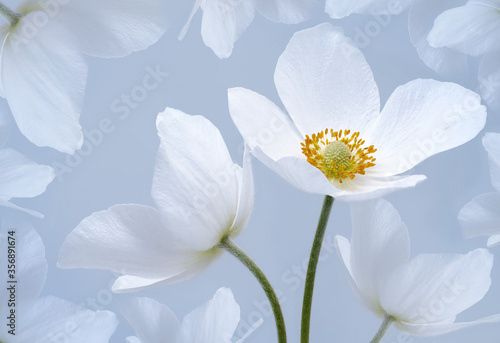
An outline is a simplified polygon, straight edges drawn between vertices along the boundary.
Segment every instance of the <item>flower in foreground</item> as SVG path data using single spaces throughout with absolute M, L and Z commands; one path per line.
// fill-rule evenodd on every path
M 233 163 L 226 146 L 217 128 L 204 117 L 188 115 L 174 109 L 168 108 L 157 117 L 157 127 L 161 142 L 159 147 L 151 194 L 157 208 L 133 204 L 116 205 L 104 211 L 97 212 L 84 219 L 67 237 L 61 249 L 58 265 L 63 268 L 94 268 L 111 270 L 125 275 L 118 278 L 113 286 L 114 291 L 131 291 L 154 285 L 163 285 L 188 279 L 202 272 L 222 251 L 217 247 L 224 238 L 237 236 L 246 226 L 253 204 L 253 182 L 249 160 L 249 154 L 245 154 L 243 168 Z
M 212 299 L 186 315 L 180 324 L 174 313 L 165 305 L 159 303 L 153 299 L 143 297 L 130 299 L 121 311 L 135 330 L 137 337 L 129 337 L 128 342 L 155 343 L 187 343 L 198 342 L 202 343 L 215 342 L 232 342 L 232 338 L 240 319 L 240 309 L 234 298 L 230 288 L 220 288 L 215 294 Z
M 465 236 L 470 238 L 471 237 L 486 235 L 492 236 L 488 240 L 487 245 L 490 247 L 500 244 L 500 133 L 486 133 L 482 141 L 485 148 L 488 154 L 490 169 L 491 182 L 496 192 L 482 194 L 477 196 L 464 206 L 459 213 L 458 218 Z
M 395 208 L 385 200 L 379 199 L 371 202 L 355 203 L 351 205 L 352 233 L 351 242 L 341 236 L 335 236 L 338 253 L 345 266 L 350 283 L 359 301 L 378 316 L 389 318 L 394 322 L 397 328 L 410 334 L 420 336 L 438 335 L 477 324 L 500 321 L 500 314 L 488 316 L 471 322 L 455 322 L 456 316 L 482 299 L 489 289 L 491 282 L 490 274 L 493 263 L 493 256 L 485 249 L 477 249 L 465 254 L 421 254 L 409 260 L 409 238 L 407 229 Z
M 0 113 L 0 205 L 24 211 L 38 217 L 44 216 L 38 212 L 22 208 L 10 202 L 10 198 L 26 198 L 38 196 L 46 190 L 47 185 L 53 181 L 55 174 L 51 167 L 43 165 L 39 165 L 13 149 L 7 148 L 2 148 L 7 138 L 7 127 L 4 116 Z
M 361 51 L 337 29 L 328 24 L 322 24 L 313 28 L 297 32 L 292 38 L 277 64 L 274 79 L 279 96 L 290 116 L 291 121 L 279 108 L 264 96 L 243 88 L 228 89 L 229 109 L 233 120 L 253 154 L 261 161 L 299 189 L 309 192 L 329 195 L 346 200 L 353 198 L 360 199 L 382 195 L 396 189 L 410 187 L 425 179 L 423 175 L 399 176 L 425 159 L 435 154 L 458 146 L 475 137 L 485 124 L 486 111 L 477 94 L 454 83 L 417 79 L 398 87 L 389 98 L 381 112 L 378 89 L 371 71 Z
M 431 47 L 446 47 L 471 56 L 483 56 L 478 73 L 478 78 L 483 99 L 491 106 L 500 107 L 500 45 L 497 40 L 500 33 L 500 2 L 496 0 L 470 0 L 465 5 L 446 10 L 435 19 L 434 24 L 427 38 Z
M 6 98 L 19 129 L 27 139 L 39 146 L 48 146 L 66 153 L 73 153 L 82 146 L 83 136 L 79 120 L 83 102 L 88 69 L 84 54 L 99 57 L 122 57 L 132 52 L 144 49 L 157 41 L 167 29 L 166 14 L 163 9 L 162 0 L 97 0 L 87 1 L 81 0 L 44 2 L 46 1 L 24 1 L 14 13 L 1 4 L 0 12 L 11 21 L 0 29 L 0 38 L 3 43 L 0 58 L 0 96 Z
M 47 267 L 47 262 L 45 258 L 45 248 L 39 235 L 34 229 L 23 223 L 4 220 L 2 224 L 2 232 L 0 240 L 0 248 L 7 254 L 9 245 L 15 245 L 16 265 L 15 282 L 15 307 L 9 305 L 10 293 L 9 284 L 4 288 L 0 309 L 5 323 L 0 331 L 0 342 L 19 343 L 33 342 L 42 343 L 62 342 L 73 343 L 83 342 L 102 343 L 107 343 L 118 325 L 118 321 L 113 313 L 108 311 L 91 311 L 54 296 L 47 296 L 39 297 L 46 279 Z M 8 274 L 7 263 L 0 265 L 2 275 L 11 275 L 12 268 Z M 10 321 L 7 317 L 11 315 L 14 308 L 15 325 L 9 327 Z M 13 334 L 8 332 L 14 328 Z
M 318 0 L 196 0 L 188 21 L 179 35 L 179 39 L 183 39 L 190 25 L 192 18 L 200 7 L 203 11 L 203 15 L 201 27 L 201 32 L 203 40 L 206 46 L 210 47 L 219 58 L 226 58 L 230 56 L 235 42 L 244 32 L 254 19 L 256 10 L 272 21 L 290 24 L 294 24 L 302 22 L 312 17 L 312 15 L 319 6 Z

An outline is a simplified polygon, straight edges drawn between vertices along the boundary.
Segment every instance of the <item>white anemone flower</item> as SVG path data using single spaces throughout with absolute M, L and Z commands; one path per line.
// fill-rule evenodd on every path
M 220 58 L 227 58 L 231 55 L 234 44 L 244 32 L 254 19 L 255 12 L 258 11 L 264 16 L 273 21 L 289 24 L 295 24 L 310 19 L 315 12 L 319 7 L 319 0 L 196 0 L 188 21 L 179 35 L 179 39 L 183 39 L 189 27 L 195 13 L 201 8 L 203 11 L 203 15 L 201 27 L 201 32 L 204 43 Z
M 360 0 L 356 1 L 348 0 L 326 0 L 325 11 L 331 18 L 338 19 L 346 17 L 352 14 L 388 15 L 397 15 L 407 9 L 419 0 Z
M 291 118 L 287 117 L 280 108 L 262 95 L 243 88 L 233 88 L 228 91 L 230 112 L 233 120 L 251 151 L 258 159 L 299 189 L 313 193 L 325 194 L 345 200 L 358 200 L 382 195 L 396 189 L 411 187 L 426 178 L 422 175 L 397 175 L 407 171 L 428 157 L 463 144 L 476 136 L 485 125 L 486 111 L 477 94 L 454 83 L 417 79 L 398 87 L 389 98 L 381 112 L 378 89 L 370 68 L 360 50 L 337 29 L 329 24 L 321 25 L 295 33 L 277 63 L 274 79 L 278 93 Z
M 387 201 L 380 199 L 369 202 L 351 204 L 352 236 L 350 242 L 342 236 L 335 237 L 338 254 L 343 262 L 352 288 L 359 301 L 378 316 L 390 319 L 398 329 L 417 336 L 430 336 L 442 334 L 481 323 L 500 322 L 500 313 L 469 322 L 455 322 L 456 316 L 482 299 L 489 289 L 491 282 L 490 275 L 493 263 L 493 255 L 486 249 L 477 249 L 465 254 L 420 254 L 409 260 L 410 243 L 407 229 L 395 208 Z
M 45 258 L 45 248 L 41 239 L 37 232 L 27 224 L 23 223 L 4 220 L 2 224 L 2 231 L 0 239 L 0 247 L 5 253 L 6 260 L 9 246 L 14 246 L 16 263 L 15 274 L 8 267 L 7 261 L 0 266 L 0 272 L 6 276 L 14 275 L 13 279 L 6 278 L 0 309 L 3 318 L 4 324 L 0 333 L 0 342 L 19 343 L 33 342 L 42 343 L 64 342 L 71 343 L 89 342 L 98 343 L 107 343 L 118 325 L 118 321 L 114 313 L 107 311 L 92 311 L 54 296 L 47 296 L 39 297 L 46 279 L 47 269 L 47 262 Z M 10 284 L 9 281 L 18 281 Z
M 428 35 L 427 39 L 431 47 L 439 48 L 446 47 L 470 56 L 483 56 L 479 68 L 478 77 L 481 94 L 486 102 L 491 106 L 496 108 L 500 107 L 500 45 L 497 40 L 500 33 L 500 0 L 470 0 L 465 5 L 449 9 L 440 14 L 434 21 L 434 25 Z
M 188 115 L 174 109 L 168 108 L 157 117 L 157 127 L 161 142 L 159 147 L 151 194 L 157 208 L 133 204 L 116 205 L 104 211 L 97 212 L 86 218 L 68 235 L 61 249 L 58 265 L 63 268 L 94 268 L 111 270 L 125 275 L 118 278 L 113 286 L 113 291 L 131 291 L 154 285 L 163 285 L 188 279 L 201 273 L 222 251 L 217 247 L 224 237 L 234 238 L 246 227 L 253 204 L 253 182 L 249 154 L 245 154 L 243 169 L 233 162 L 218 129 L 204 117 Z
M 240 320 L 240 309 L 230 289 L 226 288 L 220 288 L 209 301 L 187 314 L 180 324 L 174 313 L 165 305 L 159 303 L 153 299 L 143 297 L 130 299 L 121 311 L 135 330 L 137 337 L 133 336 L 128 338 L 128 342 L 133 343 L 207 343 L 211 342 L 230 343 Z
M 144 49 L 157 41 L 167 29 L 164 0 L 55 0 L 44 1 L 26 0 L 11 14 L 10 23 L 0 28 L 0 39 L 2 43 L 0 59 L 0 96 L 6 98 L 18 127 L 25 137 L 38 146 L 47 146 L 69 154 L 73 153 L 82 146 L 84 139 L 79 121 L 79 117 L 82 109 L 88 69 L 84 54 L 99 57 L 121 57 L 136 51 Z M 0 3 L 3 14 L 10 10 Z
M 37 196 L 43 193 L 46 189 L 47 185 L 51 183 L 55 177 L 54 170 L 48 166 L 38 164 L 13 149 L 7 148 L 2 148 L 7 138 L 7 126 L 4 116 L 0 113 L 0 205 L 20 210 L 31 214 L 38 217 L 42 217 L 43 215 L 35 211 L 20 207 L 10 202 L 10 198 L 28 198 Z
M 486 235 L 490 236 L 487 243 L 488 247 L 492 247 L 500 244 L 500 133 L 486 133 L 482 141 L 489 158 L 491 182 L 496 192 L 482 194 L 475 197 L 461 209 L 458 218 L 465 236 L 469 238 L 473 237 Z

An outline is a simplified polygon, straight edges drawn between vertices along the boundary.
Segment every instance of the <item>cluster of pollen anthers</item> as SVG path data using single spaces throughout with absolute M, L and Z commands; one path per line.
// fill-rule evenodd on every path
M 337 180 L 340 184 L 345 178 L 353 179 L 358 174 L 365 175 L 365 169 L 374 166 L 375 157 L 369 155 L 377 151 L 373 145 L 366 147 L 362 147 L 365 141 L 359 138 L 359 132 L 355 132 L 350 135 L 350 130 L 333 131 L 332 129 L 325 129 L 325 130 L 311 136 L 306 135 L 305 141 L 301 143 L 302 149 L 302 153 L 306 156 L 309 163 L 321 170 L 330 181 Z

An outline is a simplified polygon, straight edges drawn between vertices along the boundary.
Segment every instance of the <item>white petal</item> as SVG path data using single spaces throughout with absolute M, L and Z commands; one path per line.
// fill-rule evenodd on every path
M 492 53 L 488 53 L 484 55 L 479 66 L 478 77 L 481 95 L 484 101 L 491 107 L 495 109 L 500 109 L 500 49 Z
M 303 157 L 300 144 L 304 139 L 291 121 L 275 104 L 265 97 L 257 93 L 244 88 L 232 88 L 228 90 L 228 101 L 230 114 L 234 122 L 244 139 L 246 144 L 252 149 L 258 146 L 267 156 L 274 160 L 289 156 Z
M 206 0 L 201 6 L 203 10 L 203 14 L 201 31 L 203 40 L 206 46 L 210 47 L 219 58 L 226 58 L 230 56 L 235 42 L 243 33 L 254 19 L 255 11 L 255 0 L 236 1 L 232 0 Z
M 352 276 L 363 295 L 371 302 L 376 310 L 380 311 L 379 298 L 386 281 L 393 271 L 407 262 L 410 250 L 410 243 L 407 229 L 395 208 L 387 201 L 380 199 L 375 201 L 351 204 L 351 214 L 352 230 L 350 263 Z
M 226 288 L 220 288 L 215 294 L 211 300 L 191 312 L 184 317 L 182 322 L 183 342 L 201 343 L 210 342 L 232 343 L 231 339 L 238 324 L 240 319 L 240 310 L 239 306 L 236 302 L 230 289 Z
M 416 0 L 361 0 L 357 1 L 347 0 L 326 0 L 325 12 L 329 14 L 331 18 L 338 19 L 348 16 L 353 13 L 379 15 L 395 15 L 400 13 L 405 10 L 413 4 Z
M 82 51 L 89 55 L 100 57 L 119 57 L 127 55 L 132 52 L 142 50 L 157 42 L 165 32 L 168 26 L 167 18 L 169 14 L 166 5 L 168 1 L 160 0 L 73 0 L 59 5 L 57 1 L 46 7 L 51 9 L 46 11 L 49 15 L 61 21 L 78 39 L 78 43 Z
M 157 210 L 147 206 L 128 204 L 130 205 L 116 205 L 104 211 L 96 212 L 82 221 L 66 238 L 61 249 L 58 264 L 62 268 L 84 268 L 105 269 L 124 274 L 130 274 L 144 277 L 163 278 L 173 277 L 185 271 L 198 263 L 203 259 L 203 255 L 177 244 L 162 223 Z
M 389 98 L 373 130 L 372 144 L 378 149 L 374 156 L 377 157 L 376 166 L 366 170 L 367 175 L 375 175 L 386 176 L 399 174 L 410 169 L 417 164 L 429 157 L 440 152 L 445 151 L 463 144 L 475 137 L 484 127 L 486 119 L 486 107 L 480 104 L 479 95 L 454 83 L 417 79 L 398 87 Z
M 488 156 L 490 172 L 491 181 L 494 188 L 500 193 L 500 134 L 496 133 L 486 133 L 482 139 L 483 145 L 488 153 Z
M 294 24 L 302 22 L 311 18 L 320 8 L 318 0 L 257 0 L 257 8 L 259 12 L 267 18 L 273 21 L 290 24 Z
M 177 110 L 168 108 L 158 115 L 157 123 L 158 133 L 161 139 L 153 181 L 152 195 L 165 224 L 178 239 L 194 249 L 202 251 L 210 249 L 219 243 L 223 236 L 229 232 L 236 216 L 238 201 L 238 173 L 241 173 L 241 167 L 233 163 L 223 139 L 215 126 L 202 116 L 191 116 Z
M 474 321 L 468 322 L 460 322 L 456 323 L 452 322 L 435 323 L 429 324 L 413 324 L 400 322 L 396 322 L 396 327 L 401 330 L 409 333 L 416 336 L 431 336 L 438 335 L 469 327 L 480 324 L 489 323 L 496 323 L 500 322 L 500 314 L 497 314 L 479 319 Z
M 174 343 L 180 326 L 176 316 L 167 306 L 159 303 L 155 300 L 150 298 L 140 297 L 142 298 L 133 298 L 127 301 L 121 308 L 122 313 L 134 329 L 136 334 L 142 343 L 151 343 L 168 342 Z
M 460 210 L 458 217 L 461 227 L 465 237 L 468 238 L 485 235 L 500 234 L 500 193 L 486 193 L 475 197 Z
M 53 20 L 48 20 L 47 25 L 40 29 L 33 28 L 33 23 L 40 19 L 36 16 L 45 12 L 36 11 L 28 14 L 21 20 L 15 30 L 9 34 L 2 50 L 1 75 L 6 97 L 20 131 L 33 143 L 39 146 L 48 146 L 67 153 L 71 154 L 81 147 L 83 142 L 83 135 L 78 121 L 81 112 L 87 75 L 87 66 L 74 38 L 65 28 Z M 33 33 L 30 39 L 25 32 L 31 27 Z
M 5 206 L 5 207 L 21 211 L 29 214 L 40 219 L 44 217 L 44 216 L 42 213 L 29 209 L 18 206 L 12 203 L 6 199 L 4 198 L 0 198 L 0 206 Z
M 137 337 L 133 336 L 130 336 L 125 338 L 126 343 L 144 343 L 140 341 Z
M 497 234 L 490 237 L 489 238 L 487 242 L 487 247 L 490 248 L 496 247 L 500 242 L 500 234 Z
M 206 253 L 198 260 L 187 266 L 184 271 L 174 275 L 170 275 L 164 278 L 162 277 L 155 278 L 130 275 L 125 275 L 117 278 L 112 287 L 113 292 L 118 293 L 124 293 L 133 292 L 153 287 L 159 287 L 185 281 L 195 277 L 200 274 L 217 258 L 222 254 L 223 250 L 217 249 Z M 174 265 L 174 266 L 167 270 L 174 269 L 179 267 Z M 172 264 L 176 262 L 173 258 Z
M 251 161 L 251 155 L 246 145 L 245 147 L 244 154 L 243 167 L 238 179 L 238 187 L 239 191 L 237 213 L 231 229 L 231 237 L 237 237 L 246 226 L 250 218 L 250 215 L 252 211 L 254 202 L 254 184 Z
M 445 10 L 463 3 L 459 0 L 441 0 L 439 1 L 423 1 L 419 2 L 412 7 L 409 12 L 408 26 L 411 41 L 416 48 L 419 56 L 426 65 L 433 70 L 441 75 L 448 77 L 455 76 L 467 76 L 469 69 L 466 55 L 446 47 L 438 48 L 431 47 L 427 41 L 427 37 L 433 26 L 434 22 L 434 18 Z
M 49 343 L 64 341 L 70 343 L 108 343 L 111 336 L 115 330 L 118 324 L 116 317 L 112 312 L 104 311 L 100 311 L 94 312 L 63 300 L 52 296 L 47 296 L 27 303 L 18 308 L 16 312 L 21 320 L 17 321 L 16 333 L 15 337 L 6 333 L 7 329 L 0 332 L 0 340 L 12 343 L 22 343 L 26 342 Z
M 366 137 L 363 132 L 368 132 L 380 109 L 379 93 L 370 68 L 360 50 L 336 28 L 326 22 L 313 28 L 296 32 L 278 61 L 274 78 L 279 95 L 296 126 L 303 135 L 317 133 L 328 128 L 335 130 L 348 129 L 361 132 L 361 136 Z
M 445 321 L 453 321 L 456 315 L 473 305 L 482 299 L 490 287 L 491 281 L 490 274 L 493 262 L 493 256 L 485 249 L 477 249 L 466 255 L 450 254 L 425 254 L 419 255 L 413 259 L 405 266 L 395 271 L 387 281 L 381 296 L 381 305 L 387 312 L 404 322 L 417 324 L 434 323 Z
M 37 164 L 16 151 L 11 149 L 0 149 L 0 197 L 6 198 L 21 197 L 34 197 L 40 195 L 45 191 L 47 186 L 55 177 L 54 171 L 51 167 Z
M 379 316 L 384 315 L 378 303 L 378 299 L 374 302 L 365 292 L 360 289 L 354 279 L 351 264 L 351 247 L 349 241 L 345 237 L 339 236 L 335 236 L 335 243 L 338 256 L 340 257 L 344 265 L 347 275 L 349 283 L 356 297 L 361 304 L 369 309 Z
M 477 56 L 498 49 L 498 45 L 497 38 L 500 34 L 500 14 L 498 9 L 492 6 L 484 5 L 479 2 L 470 2 L 467 5 L 451 9 L 444 12 L 435 19 L 434 26 L 429 34 L 428 39 L 431 46 L 436 47 L 449 47 L 466 54 Z
M 0 266 L 0 271 L 5 277 L 6 287 L 4 287 L 2 299 L 8 299 L 9 294 L 7 280 L 7 275 L 14 275 L 17 282 L 16 287 L 18 294 L 22 294 L 22 297 L 18 299 L 18 303 L 33 299 L 39 295 L 45 283 L 46 275 L 48 266 L 45 256 L 45 248 L 41 238 L 29 223 L 19 220 L 8 219 L 6 218 L 2 220 L 2 234 L 0 247 L 5 253 L 6 262 Z M 7 255 L 9 246 L 14 246 L 15 252 L 15 265 L 16 267 L 15 274 L 10 274 L 8 266 Z M 9 311 L 7 308 L 7 300 L 0 305 L 5 307 L 5 311 Z
M 178 36 L 178 39 L 181 40 L 184 38 L 189 28 L 193 18 L 195 14 L 201 6 L 202 2 L 207 0 L 196 0 L 193 6 L 187 21 L 186 23 L 181 30 Z

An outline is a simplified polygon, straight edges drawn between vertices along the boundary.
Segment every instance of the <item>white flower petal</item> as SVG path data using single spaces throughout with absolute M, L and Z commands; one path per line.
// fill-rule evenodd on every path
M 246 226 L 250 218 L 250 215 L 253 208 L 254 200 L 254 184 L 250 153 L 247 146 L 245 146 L 242 172 L 241 172 L 238 181 L 239 185 L 238 187 L 239 191 L 237 213 L 231 229 L 231 237 L 237 237 Z
M 281 99 L 297 128 L 303 135 L 317 133 L 328 128 L 337 131 L 341 129 L 349 129 L 353 131 L 360 131 L 363 138 L 378 115 L 380 108 L 379 92 L 370 68 L 361 52 L 350 39 L 346 38 L 338 29 L 325 22 L 313 28 L 296 32 L 278 61 L 274 77 L 277 90 Z
M 467 142 L 473 138 L 483 129 L 486 119 L 486 107 L 481 105 L 479 95 L 454 83 L 440 82 L 433 80 L 416 79 L 398 87 L 389 98 L 373 130 L 372 143 L 378 151 L 373 155 L 377 158 L 375 166 L 366 170 L 367 175 L 389 176 L 398 174 L 406 171 L 427 158 L 437 153 L 451 149 Z
M 495 234 L 497 235 L 493 235 L 490 237 L 489 238 L 487 242 L 487 247 L 490 248 L 496 247 L 500 242 L 500 234 Z
M 496 133 L 486 133 L 482 139 L 483 145 L 488 153 L 488 156 L 490 172 L 491 181 L 494 188 L 500 193 L 500 134 Z
M 497 37 L 500 36 L 500 14 L 499 9 L 489 5 L 484 5 L 478 1 L 471 1 L 467 5 L 451 9 L 444 12 L 435 19 L 434 26 L 429 34 L 428 39 L 431 46 L 436 47 L 441 47 L 446 46 L 466 54 L 477 56 L 498 49 L 498 44 Z
M 202 2 L 207 0 L 196 0 L 193 6 L 187 21 L 186 23 L 181 30 L 178 36 L 178 39 L 181 40 L 184 38 L 189 28 L 193 18 L 195 14 L 201 6 Z
M 169 1 L 159 0 L 74 0 L 56 5 L 48 14 L 61 21 L 78 39 L 79 46 L 83 52 L 89 55 L 100 57 L 122 57 L 135 51 L 142 50 L 157 42 L 165 32 L 168 26 L 168 10 L 165 6 Z
M 486 193 L 475 197 L 460 210 L 458 217 L 464 236 L 468 238 L 485 235 L 500 234 L 500 193 Z
M 161 304 L 155 300 L 150 298 L 140 297 L 142 298 L 133 298 L 127 301 L 121 308 L 122 313 L 134 329 L 136 334 L 142 343 L 175 342 L 180 326 L 176 316 L 166 305 Z
M 348 16 L 353 13 L 379 15 L 395 15 L 400 13 L 405 10 L 413 4 L 416 0 L 361 0 L 357 1 L 347 0 L 326 0 L 325 12 L 329 14 L 331 18 L 338 19 Z
M 52 182 L 55 177 L 54 171 L 51 167 L 37 164 L 16 151 L 11 149 L 0 149 L 0 198 L 6 198 L 7 200 L 14 197 L 34 197 L 40 195 L 45 191 L 48 184 Z
M 351 247 L 349 241 L 344 237 L 336 235 L 335 238 L 335 243 L 338 256 L 340 257 L 344 265 L 348 279 L 350 285 L 356 297 L 360 303 L 378 315 L 382 315 L 378 300 L 374 301 L 363 292 L 358 286 L 354 279 L 351 264 Z
M 176 276 L 195 265 L 203 258 L 202 254 L 184 247 L 175 241 L 161 221 L 157 210 L 148 206 L 128 204 L 129 205 L 116 205 L 104 211 L 96 212 L 82 221 L 66 238 L 61 249 L 58 262 L 58 266 L 62 268 L 90 268 L 111 270 L 115 272 L 153 278 L 167 278 Z
M 158 133 L 161 139 L 153 181 L 152 194 L 154 200 L 165 224 L 177 238 L 187 245 L 197 250 L 202 251 L 210 249 L 216 245 L 224 235 L 228 233 L 236 216 L 239 192 L 237 175 L 241 172 L 241 167 L 233 163 L 223 139 L 215 126 L 202 116 L 191 116 L 177 110 L 168 108 L 158 115 L 157 123 Z
M 232 0 L 206 0 L 201 6 L 203 10 L 203 14 L 201 32 L 203 40 L 206 46 L 210 47 L 219 58 L 226 58 L 230 56 L 235 42 L 243 33 L 254 19 L 255 11 L 255 0 L 236 1 Z
M 243 88 L 232 88 L 228 90 L 228 101 L 230 114 L 234 122 L 244 139 L 246 144 L 252 149 L 258 147 L 268 156 L 274 160 L 289 156 L 303 157 L 300 144 L 304 139 L 291 121 L 275 104 L 265 97 L 253 91 Z
M 179 273 L 174 275 L 169 275 L 165 278 L 160 277 L 156 278 L 127 275 L 122 276 L 116 279 L 112 287 L 113 292 L 118 293 L 125 293 L 139 291 L 147 288 L 164 286 L 188 280 L 200 274 L 217 258 L 221 255 L 223 251 L 219 249 L 217 249 L 204 254 L 200 260 L 194 262 Z
M 47 343 L 60 342 L 62 341 L 72 343 L 108 343 L 111 336 L 118 325 L 118 321 L 113 313 L 106 311 L 99 311 L 95 312 L 83 309 L 81 307 L 56 297 L 48 296 L 25 303 L 17 309 L 16 313 L 22 319 L 17 322 L 16 333 L 15 337 L 7 333 L 7 330 L 0 330 L 0 340 L 11 343 L 23 343 L 28 342 Z
M 267 18 L 273 21 L 290 24 L 294 24 L 302 22 L 311 18 L 316 11 L 320 8 L 318 0 L 257 0 L 257 10 Z
M 410 9 L 408 17 L 408 25 L 410 38 L 418 53 L 423 62 L 430 68 L 441 75 L 448 77 L 455 76 L 467 76 L 469 69 L 466 55 L 446 47 L 438 48 L 431 47 L 427 41 L 427 37 L 433 26 L 434 22 L 434 18 L 445 10 L 461 4 L 462 0 L 441 0 L 439 1 L 422 1 L 417 3 Z
M 473 321 L 469 322 L 460 322 L 456 323 L 452 322 L 435 323 L 429 324 L 418 324 L 399 322 L 395 323 L 396 327 L 401 330 L 409 333 L 416 336 L 433 336 L 442 334 L 465 328 L 476 325 L 486 323 L 496 323 L 500 322 L 500 314 L 496 314 Z
M 485 249 L 477 249 L 465 255 L 451 254 L 420 254 L 403 267 L 396 270 L 386 282 L 382 290 L 380 301 L 382 306 L 388 314 L 392 315 L 404 322 L 421 324 L 428 323 L 436 323 L 452 319 L 458 314 L 481 300 L 489 289 L 491 282 L 490 274 L 493 262 L 493 256 Z
M 182 333 L 183 341 L 197 343 L 211 342 L 232 343 L 232 337 L 240 319 L 240 310 L 239 306 L 236 302 L 230 289 L 226 288 L 220 288 L 215 294 L 211 300 L 191 312 L 184 317 L 182 323 Z
M 15 30 L 9 34 L 3 47 L 2 54 L 1 76 L 7 100 L 20 131 L 33 143 L 39 146 L 48 146 L 67 153 L 71 154 L 81 147 L 83 142 L 83 135 L 78 121 L 81 112 L 87 75 L 87 66 L 74 38 L 65 28 L 53 20 L 49 20 L 46 26 L 38 30 L 33 29 L 32 38 L 25 33 L 33 24 L 39 14 L 44 12 L 35 11 L 28 14 L 21 20 Z
M 422 175 L 399 176 L 391 177 L 381 177 L 381 178 L 359 175 L 357 175 L 354 180 L 344 180 L 342 190 L 335 194 L 335 199 L 342 201 L 359 201 L 372 199 L 381 197 L 397 190 L 416 186 L 419 183 L 426 179 L 426 176 Z
M 479 66 L 478 77 L 481 95 L 484 101 L 491 107 L 496 109 L 500 109 L 500 45 L 498 50 L 492 53 L 488 53 L 484 55 Z
M 133 336 L 130 336 L 125 338 L 126 343 L 144 343 L 140 341 L 137 337 Z
M 4 198 L 0 198 L 0 206 L 2 206 L 13 209 L 21 211 L 29 214 L 40 219 L 44 217 L 44 216 L 42 213 L 29 209 L 18 206 L 10 202 L 6 199 Z
M 352 276 L 360 290 L 380 313 L 380 307 L 377 309 L 384 282 L 395 269 L 402 266 L 408 261 L 410 249 L 410 243 L 407 229 L 395 208 L 387 201 L 380 199 L 375 201 L 351 204 L 351 214 L 352 230 L 350 263 Z
M 5 253 L 6 263 L 0 266 L 0 272 L 6 277 L 11 274 L 8 270 L 7 255 L 9 246 L 13 244 L 16 254 L 15 263 L 16 267 L 15 280 L 17 280 L 16 288 L 18 292 L 22 297 L 18 299 L 18 304 L 37 297 L 41 292 L 45 282 L 48 265 L 45 256 L 45 248 L 41 238 L 29 223 L 23 221 L 4 218 L 2 221 L 2 234 L 0 243 L 0 247 Z M 5 285 L 2 299 L 6 300 L 0 306 L 5 307 L 5 311 L 9 311 L 7 308 L 7 300 L 10 293 Z M 14 232 L 13 236 L 8 232 Z

